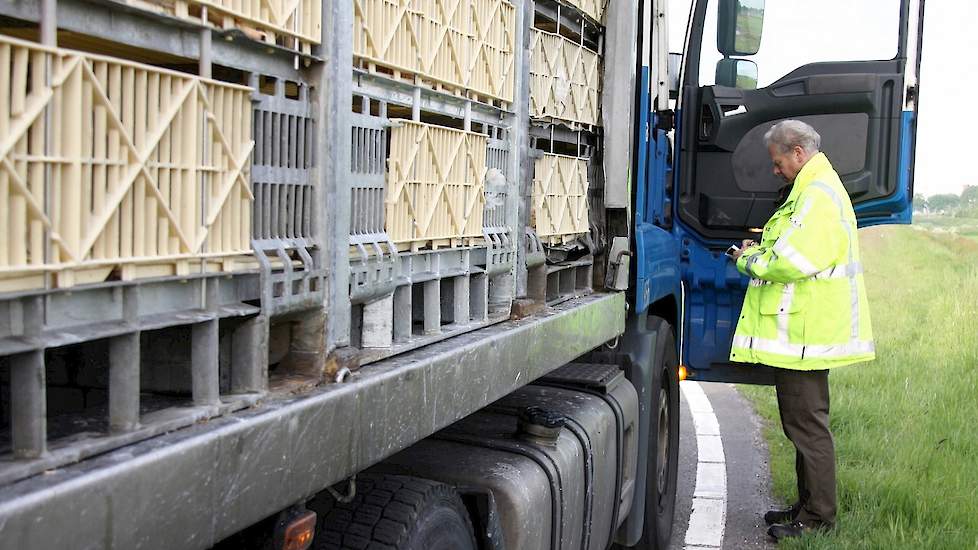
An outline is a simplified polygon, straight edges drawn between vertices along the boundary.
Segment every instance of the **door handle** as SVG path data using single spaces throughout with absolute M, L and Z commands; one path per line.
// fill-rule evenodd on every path
M 701 141 L 709 141 L 714 134 L 717 117 L 714 112 L 716 106 L 713 102 L 702 105 L 699 124 L 699 137 Z
M 748 113 L 748 110 L 745 105 L 726 105 L 722 107 L 723 111 L 724 118 L 738 115 Z

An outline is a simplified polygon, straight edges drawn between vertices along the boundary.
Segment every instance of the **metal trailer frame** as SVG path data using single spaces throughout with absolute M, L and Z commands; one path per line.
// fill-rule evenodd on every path
M 325 1 L 322 46 L 307 54 L 248 39 L 239 31 L 211 29 L 109 0 L 45 0 L 39 4 L 0 0 L 0 15 L 38 24 L 50 44 L 57 37 L 49 15 L 57 13 L 57 28 L 200 62 L 202 75 L 210 75 L 212 58 L 241 71 L 278 78 L 273 95 L 255 94 L 256 110 L 294 121 L 311 118 L 317 126 L 312 165 L 253 166 L 253 181 L 274 187 L 301 186 L 304 176 L 314 183 L 303 200 L 329 215 L 317 215 L 310 225 L 284 235 L 254 230 L 253 246 L 262 263 L 258 271 L 95 285 L 73 289 L 3 297 L 0 307 L 15 310 L 22 336 L 0 340 L 0 355 L 13 354 L 36 374 L 43 348 L 110 337 L 111 384 L 121 397 L 110 402 L 109 422 L 125 429 L 113 435 L 46 449 L 37 437 L 37 419 L 44 416 L 43 378 L 17 374 L 11 384 L 34 404 L 33 417 L 17 421 L 41 458 L 4 469 L 0 478 L 0 549 L 70 546 L 206 547 L 361 470 L 624 332 L 625 294 L 589 294 L 591 266 L 585 263 L 552 270 L 548 287 L 543 246 L 527 231 L 532 167 L 528 105 L 516 100 L 513 112 L 416 87 L 406 99 L 394 80 L 375 82 L 351 69 L 352 43 L 347 32 L 330 33 L 330 29 L 352 29 L 352 0 Z M 490 146 L 507 152 L 506 171 L 521 191 L 505 195 L 503 213 L 492 218 L 486 251 L 449 250 L 402 256 L 388 265 L 391 280 L 439 287 L 447 280 L 452 292 L 486 295 L 486 319 L 405 342 L 363 357 L 376 363 L 354 373 L 351 383 L 320 386 L 298 395 L 270 390 L 265 358 L 273 316 L 302 322 L 296 351 L 322 358 L 350 345 L 353 303 L 366 301 L 350 285 L 359 272 L 350 263 L 353 181 L 350 131 L 356 119 L 351 103 L 355 93 L 496 128 Z M 138 414 L 138 382 L 131 374 L 141 332 L 170 326 L 193 326 L 192 365 L 194 373 L 193 404 L 175 415 L 165 408 L 157 418 Z M 528 94 L 528 34 L 535 8 L 532 0 L 517 9 L 519 52 L 515 97 Z M 505 321 L 513 297 L 527 295 L 539 304 L 550 302 L 555 306 L 522 320 Z M 66 328 L 61 311 L 94 306 L 84 321 Z M 282 81 L 300 83 L 299 101 L 283 98 Z M 46 518 L 59 529 L 37 529 L 36 518 Z M 231 338 L 219 341 L 218 326 L 228 326 Z M 389 299 L 403 306 L 404 297 L 392 289 Z M 456 284 L 466 270 L 469 288 Z M 507 243 L 499 223 L 512 230 Z
M 625 294 L 596 294 L 562 303 L 541 315 L 498 324 L 370 365 L 354 374 L 347 383 L 322 386 L 302 396 L 270 396 L 262 405 L 138 443 L 79 463 L 0 488 L 0 549 L 124 547 L 157 548 L 206 548 L 261 519 L 308 498 L 614 338 L 625 330 Z

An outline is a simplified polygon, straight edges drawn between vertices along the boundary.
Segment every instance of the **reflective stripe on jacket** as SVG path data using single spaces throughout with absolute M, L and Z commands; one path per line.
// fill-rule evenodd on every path
M 756 363 L 797 370 L 819 370 L 875 359 L 870 318 L 858 248 L 855 217 L 849 197 L 837 174 L 824 154 L 818 153 L 807 162 L 796 177 L 788 198 L 765 225 L 760 243 L 745 250 L 737 263 L 738 270 L 751 278 L 732 344 L 730 361 Z

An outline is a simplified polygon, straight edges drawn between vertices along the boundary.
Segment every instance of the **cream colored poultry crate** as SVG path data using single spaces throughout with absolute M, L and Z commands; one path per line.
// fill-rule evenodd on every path
M 253 200 L 249 182 L 250 158 L 254 144 L 251 138 L 251 89 L 121 60 L 0 37 L 0 98 L 0 292 L 24 290 L 200 272 L 230 272 L 254 265 L 250 244 L 251 204 Z
M 588 190 L 587 159 L 570 156 L 551 154 L 544 154 L 535 161 L 532 202 L 531 224 L 537 235 L 547 245 L 559 245 L 572 241 L 589 232 L 589 223 L 587 194 Z
M 353 54 L 362 66 L 373 72 L 380 72 L 396 79 L 412 81 L 489 103 L 512 103 L 514 96 L 516 61 L 516 7 L 505 0 L 354 0 Z
M 253 39 L 310 54 L 312 46 L 321 44 L 322 28 L 322 0 L 120 0 L 125 4 L 147 10 L 165 14 L 226 30 L 238 30 Z
M 595 52 L 560 35 L 533 28 L 531 38 L 530 101 L 530 116 L 539 119 L 556 119 L 582 125 L 593 126 L 599 124 L 600 92 L 600 56 Z
M 386 231 L 399 250 L 413 250 L 482 245 L 483 240 L 483 217 L 484 213 L 487 139 L 485 135 L 416 122 L 395 120 L 396 125 L 390 131 L 390 152 L 387 163 Z

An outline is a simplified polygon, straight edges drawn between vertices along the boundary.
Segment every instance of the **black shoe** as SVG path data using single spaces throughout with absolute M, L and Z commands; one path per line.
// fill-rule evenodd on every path
M 792 522 L 798 516 L 799 507 L 796 505 L 789 508 L 770 510 L 764 514 L 764 520 L 767 525 L 784 524 Z
M 812 532 L 829 530 L 830 526 L 819 522 L 806 522 L 794 521 L 790 523 L 772 525 L 768 530 L 768 534 L 776 541 L 784 539 L 798 537 Z

